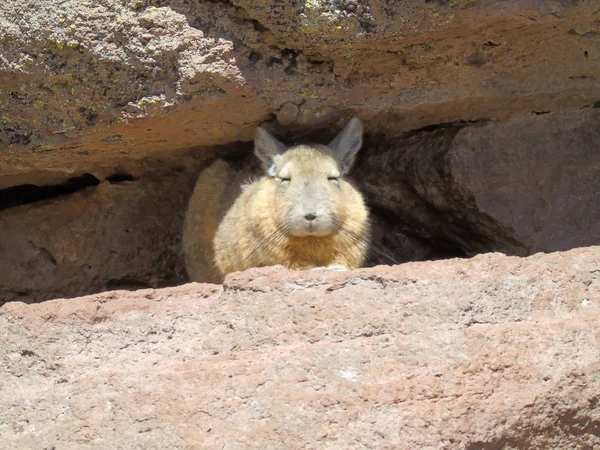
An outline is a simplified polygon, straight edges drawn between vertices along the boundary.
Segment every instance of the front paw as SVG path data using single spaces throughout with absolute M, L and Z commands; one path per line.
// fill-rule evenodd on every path
M 348 270 L 345 266 L 341 265 L 330 265 L 328 266 L 321 266 L 310 269 L 311 271 L 320 270 L 325 270 L 342 271 L 346 271 Z

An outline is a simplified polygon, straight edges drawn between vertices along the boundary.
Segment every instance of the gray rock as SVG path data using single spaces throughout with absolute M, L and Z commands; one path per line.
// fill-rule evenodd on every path
M 371 204 L 392 215 L 401 232 L 427 240 L 434 246 L 458 249 L 468 254 L 493 251 L 524 255 L 540 251 L 554 251 L 599 244 L 600 240 L 600 113 L 598 109 L 589 108 L 579 111 L 542 115 L 508 122 L 450 126 L 419 132 L 394 140 L 373 141 L 363 158 L 356 175 Z

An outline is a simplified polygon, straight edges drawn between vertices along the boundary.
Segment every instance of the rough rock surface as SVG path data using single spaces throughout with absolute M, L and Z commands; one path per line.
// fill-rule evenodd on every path
M 369 129 L 391 135 L 439 123 L 497 118 L 588 106 L 600 100 L 600 37 L 597 20 L 599 7 L 596 1 L 550 0 L 472 0 L 426 1 L 316 0 L 283 2 L 276 0 L 188 1 L 182 0 L 4 0 L 0 7 L 0 64 L 1 84 L 0 188 L 55 179 L 128 155 L 135 158 L 152 152 L 249 140 L 257 123 L 276 116 L 286 130 L 323 126 L 353 110 L 366 120 Z
M 28 302 L 68 296 L 72 297 L 106 290 L 166 286 L 184 283 L 187 277 L 181 256 L 180 236 L 189 193 L 195 182 L 198 162 L 190 156 L 181 159 L 180 166 L 147 172 L 141 171 L 139 162 L 132 168 L 122 163 L 121 172 L 106 174 L 99 179 L 87 173 L 90 186 L 73 193 L 0 211 L 0 303 L 16 300 Z M 144 164 L 156 165 L 158 161 L 145 161 Z
M 0 449 L 139 448 L 263 448 L 550 449 L 588 449 L 600 446 L 600 246 L 561 253 L 539 254 L 526 258 L 487 254 L 471 259 L 416 263 L 346 272 L 289 272 L 282 268 L 255 269 L 229 276 L 223 285 L 190 284 L 176 288 L 132 292 L 118 291 L 75 299 L 50 301 L 34 305 L 15 302 L 0 307 Z
M 497 251 L 523 255 L 541 251 L 558 251 L 600 244 L 600 192 L 597 187 L 600 176 L 600 109 L 587 108 L 580 111 L 564 113 L 553 113 L 492 123 L 483 123 L 470 126 L 449 126 L 412 134 L 398 139 L 368 142 L 357 169 L 356 177 L 371 206 L 387 212 L 401 231 L 434 242 L 440 240 L 459 248 L 466 253 Z

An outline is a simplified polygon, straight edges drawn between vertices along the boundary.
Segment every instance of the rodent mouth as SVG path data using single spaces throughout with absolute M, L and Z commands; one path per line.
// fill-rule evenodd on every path
M 282 227 L 288 236 L 301 238 L 308 237 L 316 238 L 330 236 L 335 230 L 335 226 L 326 216 L 314 218 L 310 220 L 305 220 L 305 214 L 303 213 L 300 215 L 296 215 L 285 222 Z
M 316 226 L 312 225 L 308 225 L 308 226 L 290 231 L 289 235 L 293 237 L 297 237 L 301 238 L 306 237 L 315 237 L 313 238 L 322 237 L 326 237 L 332 234 L 332 231 L 323 227 Z

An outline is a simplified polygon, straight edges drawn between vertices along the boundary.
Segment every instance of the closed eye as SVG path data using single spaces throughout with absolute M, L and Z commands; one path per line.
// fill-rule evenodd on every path
M 291 181 L 291 178 L 289 177 L 281 177 L 279 178 L 281 182 L 287 182 Z
M 339 177 L 328 177 L 328 180 L 333 181 L 338 181 L 339 179 Z

